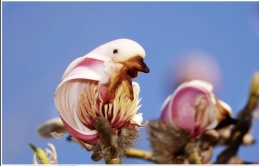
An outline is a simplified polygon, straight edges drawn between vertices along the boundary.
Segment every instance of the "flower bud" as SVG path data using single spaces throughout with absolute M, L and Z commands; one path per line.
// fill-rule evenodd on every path
M 160 119 L 167 124 L 186 131 L 193 137 L 199 136 L 206 130 L 215 128 L 219 122 L 218 117 L 223 118 L 217 114 L 222 114 L 222 108 L 226 108 L 229 112 L 230 107 L 225 103 L 221 101 L 219 102 L 212 92 L 213 88 L 212 85 L 207 82 L 198 80 L 192 80 L 194 81 L 185 82 L 180 85 L 175 91 L 175 92 L 168 97 L 162 106 L 161 115 Z M 220 113 L 219 108 L 221 111 Z

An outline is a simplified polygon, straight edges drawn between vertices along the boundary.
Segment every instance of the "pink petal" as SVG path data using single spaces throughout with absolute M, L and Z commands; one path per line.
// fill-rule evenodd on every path
M 64 81 L 65 82 L 72 79 L 86 79 L 99 81 L 100 80 L 104 77 L 104 70 L 105 66 L 104 65 L 104 61 L 99 60 L 91 58 L 87 58 L 83 59 L 84 58 L 79 58 L 77 59 L 71 63 L 63 75 L 61 85 Z M 77 63 L 76 65 L 75 67 L 75 63 Z M 78 61 L 79 60 L 81 61 Z
M 76 137 L 80 138 L 84 141 L 88 143 L 92 143 L 97 141 L 97 133 L 95 130 L 91 130 L 84 125 L 79 119 L 76 110 L 76 108 L 78 104 L 78 99 L 83 90 L 86 86 L 86 80 L 78 79 L 74 80 L 71 80 L 64 83 L 63 82 L 61 86 L 59 86 L 56 92 L 54 100 L 55 100 L 56 107 L 64 124 L 69 132 Z M 96 140 L 92 139 L 96 138 Z
M 63 122 L 70 134 L 83 141 L 90 144 L 96 144 L 98 141 L 98 136 L 97 132 L 93 132 L 91 131 L 87 133 L 88 132 L 83 132 L 78 130 L 74 127 L 69 125 L 66 121 L 61 118 Z M 95 131 L 94 129 L 93 131 Z
M 176 94 L 172 100 L 171 104 L 172 114 L 172 118 L 175 123 L 183 129 L 185 129 L 192 132 L 191 133 L 195 132 L 194 131 L 195 121 L 195 99 L 202 95 L 206 95 L 207 94 L 198 89 L 191 87 L 187 87 L 183 89 L 182 89 Z
M 189 131 L 192 136 L 198 135 L 204 131 L 207 127 L 211 126 L 215 127 L 216 115 L 213 103 L 215 103 L 214 96 L 212 92 L 213 87 L 208 83 L 203 81 L 196 80 L 192 81 L 183 83 L 176 89 L 174 93 L 167 98 L 162 107 L 161 118 L 165 123 L 169 124 L 182 129 Z M 208 100 L 204 100 L 210 103 L 204 106 L 206 106 L 205 112 L 197 112 L 196 108 L 197 104 L 201 97 L 204 97 Z M 196 122 L 196 114 L 203 117 L 200 117 Z
M 172 112 L 169 107 L 171 101 L 172 95 L 170 95 L 170 97 L 169 95 L 165 101 L 162 106 L 161 111 L 160 119 L 164 121 L 165 123 L 170 124 L 172 123 Z

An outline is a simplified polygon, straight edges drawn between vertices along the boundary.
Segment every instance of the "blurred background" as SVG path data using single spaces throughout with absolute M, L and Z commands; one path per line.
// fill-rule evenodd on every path
M 141 88 L 142 106 L 139 111 L 143 113 L 144 121 L 159 118 L 160 108 L 167 96 L 173 92 L 177 85 L 182 81 L 197 78 L 209 81 L 214 85 L 216 95 L 231 106 L 235 115 L 245 105 L 252 75 L 259 70 L 259 2 L 254 2 L 2 2 L 2 111 L 2 164 L 28 164 L 32 163 L 33 152 L 29 146 L 29 142 L 42 148 L 46 148 L 48 143 L 54 144 L 57 150 L 59 164 L 94 164 L 90 157 L 92 153 L 85 150 L 75 143 L 68 143 L 65 136 L 59 140 L 51 139 L 47 140 L 39 137 L 36 132 L 39 125 L 50 119 L 58 116 L 54 103 L 54 93 L 64 71 L 71 61 L 89 52 L 98 46 L 112 40 L 120 38 L 128 38 L 136 41 L 143 46 L 146 52 L 145 62 L 151 70 L 149 74 L 142 74 L 133 80 L 139 83 Z M 259 161 L 259 143 L 251 146 L 243 147 L 239 151 L 239 156 L 248 161 Z M 143 127 L 140 131 L 140 138 L 135 142 L 135 147 L 146 150 L 151 150 L 146 131 Z M 123 158 L 122 162 L 126 164 L 139 164 L 150 163 L 139 159 Z M 254 121 L 252 131 L 257 141 L 259 138 L 259 121 Z M 214 149 L 213 162 L 224 147 Z M 104 163 L 102 159 L 98 164 Z

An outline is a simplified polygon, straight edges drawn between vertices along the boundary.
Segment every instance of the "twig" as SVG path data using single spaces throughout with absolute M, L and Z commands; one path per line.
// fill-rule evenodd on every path
M 227 144 L 229 144 L 229 148 L 228 146 L 218 157 L 216 163 L 219 164 L 226 164 L 232 157 L 236 156 L 240 145 L 242 145 L 243 139 L 244 136 L 249 132 L 252 122 L 252 114 L 255 109 L 257 106 L 259 99 L 259 73 L 255 73 L 253 77 L 251 85 L 249 94 L 248 101 L 245 107 L 238 115 L 237 119 L 237 123 L 231 132 L 231 137 L 227 140 Z
M 189 164 L 202 164 L 201 158 L 199 150 L 199 141 L 190 141 L 190 142 L 186 144 L 185 148 L 185 152 L 187 155 L 188 160 Z
M 149 161 L 155 162 L 152 158 L 152 152 L 142 150 L 133 148 L 131 148 L 125 153 L 123 154 L 127 157 L 138 158 Z
M 228 164 L 259 164 L 259 162 L 255 162 L 245 161 L 241 159 L 237 156 L 233 156 L 233 158 L 232 156 L 228 162 Z

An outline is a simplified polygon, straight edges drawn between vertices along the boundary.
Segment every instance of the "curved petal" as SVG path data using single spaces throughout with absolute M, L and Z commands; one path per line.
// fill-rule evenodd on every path
M 178 93 L 178 91 L 187 87 L 192 87 L 198 89 L 202 91 L 211 97 L 213 96 L 212 90 L 213 92 L 213 86 L 209 83 L 204 81 L 198 80 L 193 80 L 191 81 L 185 82 L 178 86 L 178 88 L 174 91 L 173 95 Z
M 129 39 L 125 39 L 121 38 L 123 39 L 119 39 L 111 41 L 102 45 L 101 45 L 82 57 L 79 58 L 75 60 L 70 64 L 66 70 L 65 74 L 67 73 L 76 66 L 77 66 L 78 62 L 82 61 L 81 59 L 89 58 L 107 62 L 112 60 L 116 62 L 121 62 L 126 60 L 132 57 L 133 56 L 138 55 L 142 57 L 143 58 L 145 58 L 145 51 L 143 47 L 141 45 L 134 41 Z M 119 51 L 119 52 L 115 54 L 113 53 L 114 49 L 120 50 Z
M 61 83 L 59 84 L 55 93 L 55 97 L 54 98 L 57 109 L 64 124 L 69 132 L 77 138 L 90 144 L 95 144 L 98 139 L 98 135 L 96 131 L 88 128 L 80 121 L 76 112 L 76 108 L 78 104 L 78 99 L 80 95 L 85 88 L 88 80 L 93 80 L 98 81 L 102 79 L 104 71 L 104 61 L 96 59 L 85 57 L 80 57 L 72 62 L 68 67 L 63 75 Z
M 121 38 L 123 39 L 119 39 L 111 41 L 98 47 L 88 54 L 87 53 L 87 57 L 92 58 L 97 58 L 100 60 L 104 61 L 108 61 L 112 60 L 116 62 L 121 62 L 126 60 L 132 57 L 133 56 L 138 55 L 142 57 L 143 58 L 145 58 L 145 51 L 143 47 L 138 43 L 132 40 Z M 115 54 L 113 53 L 114 49 L 117 49 L 118 52 Z M 94 55 L 97 51 L 99 53 L 98 56 Z
M 62 82 L 58 85 L 58 89 L 64 82 L 74 79 L 86 79 L 98 81 L 102 79 L 104 76 L 104 67 L 105 69 L 104 61 L 99 60 L 91 58 L 85 58 L 81 57 L 72 62 L 66 70 L 62 78 Z
M 218 99 L 218 101 L 220 105 L 221 106 L 223 111 L 225 111 L 225 115 L 226 114 L 231 117 L 232 115 L 232 110 L 230 106 L 226 103 L 223 101 Z
M 90 128 L 88 133 L 87 131 L 83 132 L 82 130 L 79 130 L 73 126 L 69 125 L 66 121 L 62 119 L 64 123 L 67 128 L 67 129 L 70 133 L 70 134 L 83 141 L 90 144 L 96 144 L 98 141 L 98 135 L 96 131 L 97 130 L 90 130 Z
M 86 80 L 80 79 L 74 79 L 76 80 L 71 80 L 64 82 L 66 83 L 61 83 L 61 86 L 59 86 L 56 92 L 54 100 L 55 100 L 56 107 L 64 124 L 69 132 L 76 137 L 79 138 L 88 143 L 96 143 L 98 137 L 97 132 L 86 127 L 79 119 L 76 110 L 77 105 L 78 107 L 78 99 L 83 90 L 86 86 Z
M 195 124 L 195 111 L 196 113 L 195 106 L 195 101 L 199 96 L 203 96 L 207 94 L 197 88 L 191 87 L 186 87 L 178 91 L 178 93 L 174 95 L 174 98 L 172 98 L 170 105 L 172 112 L 172 119 L 175 124 L 176 122 L 176 125 L 181 127 L 183 129 L 190 131 L 191 131 L 192 134 L 194 132 Z
M 171 109 L 169 107 L 170 102 L 172 97 L 172 95 L 169 95 L 164 102 L 162 106 L 161 111 L 160 119 L 164 121 L 164 122 L 168 124 L 172 123 L 172 114 L 171 116 L 172 112 Z

